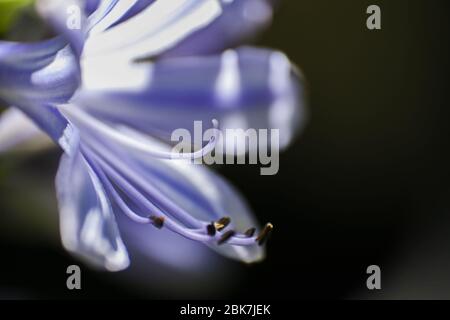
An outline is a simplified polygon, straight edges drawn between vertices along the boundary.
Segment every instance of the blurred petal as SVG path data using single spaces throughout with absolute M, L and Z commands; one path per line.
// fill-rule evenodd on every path
M 223 7 L 223 13 L 209 25 L 191 34 L 174 47 L 163 53 L 165 57 L 172 56 L 200 55 L 207 54 L 218 53 L 227 48 L 235 46 L 254 35 L 260 30 L 271 22 L 273 10 L 273 5 L 271 0 L 220 0 Z
M 132 5 L 115 23 L 110 26 L 110 28 L 123 22 L 133 17 L 142 11 L 150 5 L 156 1 L 157 0 L 135 0 Z
M 129 264 L 128 254 L 120 236 L 112 210 L 111 206 L 102 186 L 96 175 L 88 165 L 81 154 L 77 152 L 74 156 L 63 155 L 56 179 L 56 185 L 60 216 L 60 225 L 63 244 L 68 250 L 80 256 L 95 266 L 104 268 L 110 271 L 118 271 L 126 268 Z
M 0 41 L 0 63 L 5 64 L 9 63 L 15 65 L 22 64 L 26 64 L 24 65 L 39 63 L 34 67 L 38 68 L 48 64 L 48 59 L 52 59 L 57 52 L 65 47 L 66 45 L 65 41 L 60 37 L 56 37 L 48 40 L 32 43 L 25 43 L 5 41 Z
M 87 29 L 86 31 L 87 23 L 87 17 L 82 9 L 83 7 L 83 0 L 38 0 L 36 4 L 38 11 L 49 23 L 60 34 L 69 42 L 72 49 L 76 56 L 80 57 L 83 50 Z
M 33 150 L 45 147 L 50 144 L 50 140 L 47 135 L 40 130 L 31 119 L 30 119 L 19 110 L 15 108 L 10 108 L 2 113 L 0 117 L 0 153 L 13 150 Z
M 10 105 L 14 105 L 22 100 L 26 100 L 35 104 L 39 103 L 55 101 L 65 101 L 71 96 L 78 86 L 79 82 L 79 74 L 76 67 L 77 62 L 60 37 L 36 43 L 0 42 L 0 97 Z
M 67 101 L 79 85 L 79 76 L 73 56 L 69 49 L 57 38 L 44 42 L 23 44 L 8 42 L 0 42 L 0 100 L 6 105 L 12 105 L 18 108 L 30 118 L 57 143 L 61 145 L 67 152 L 71 153 L 69 140 L 70 140 L 71 129 L 67 121 L 54 106 L 54 102 Z
M 132 60 L 156 55 L 173 46 L 187 36 L 197 30 L 206 26 L 221 14 L 221 6 L 217 0 L 173 0 L 171 1 L 157 1 L 148 6 L 138 14 L 127 20 L 103 32 L 95 32 L 95 28 L 106 29 L 102 27 L 94 27 L 85 45 L 85 57 L 95 57 L 113 55 Z M 121 15 L 112 15 L 114 8 L 109 14 L 117 19 L 110 19 L 110 16 L 105 16 L 104 21 L 108 19 L 113 22 L 106 24 L 107 28 L 120 19 Z M 124 10 L 116 10 L 123 14 Z M 128 7 L 135 2 L 131 1 Z
M 101 0 L 86 0 L 84 4 L 84 11 L 87 16 L 89 16 L 99 7 Z
M 114 0 L 112 1 L 105 1 L 101 3 L 96 12 L 90 17 L 89 16 L 90 30 L 89 29 L 90 35 L 102 32 L 115 26 L 133 17 L 142 11 L 156 0 L 134 0 L 122 1 Z
M 274 51 L 251 48 L 242 48 L 237 50 L 229 50 L 221 55 L 202 57 L 171 58 L 159 60 L 155 63 L 123 64 L 116 63 L 115 68 L 110 68 L 107 60 L 86 65 L 82 89 L 74 99 L 89 112 L 102 119 L 118 124 L 123 124 L 143 132 L 169 139 L 174 129 L 183 128 L 193 131 L 194 120 L 201 120 L 207 126 L 213 118 L 219 120 L 221 129 L 236 128 L 247 129 L 280 129 L 280 147 L 287 146 L 298 129 L 302 127 L 305 121 L 304 96 L 302 78 L 295 70 L 285 55 Z

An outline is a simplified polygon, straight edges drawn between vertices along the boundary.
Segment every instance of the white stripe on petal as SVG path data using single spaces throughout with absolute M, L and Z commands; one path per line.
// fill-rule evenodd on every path
M 107 56 L 109 57 L 98 57 L 82 60 L 82 67 L 83 71 L 82 76 L 82 82 L 83 90 L 106 90 L 110 91 L 115 90 L 124 90 L 138 92 L 143 90 L 151 85 L 153 74 L 153 65 L 150 63 L 143 64 L 133 63 L 132 61 L 120 59 L 120 60 Z
M 270 57 L 269 64 L 269 85 L 273 93 L 277 94 L 281 94 L 290 88 L 291 82 L 291 75 L 292 69 L 291 64 L 289 60 L 286 55 L 280 52 L 273 52 Z
M 216 95 L 223 103 L 232 102 L 239 97 L 241 86 L 240 80 L 239 59 L 238 54 L 233 50 L 228 50 L 222 54 L 220 70 L 217 78 L 215 87 Z
M 117 2 L 108 14 L 107 14 L 94 25 L 90 31 L 91 35 L 100 33 L 104 31 L 120 19 L 125 14 L 129 11 L 128 10 L 134 6 L 138 0 L 129 0 L 125 1 L 121 1 Z M 101 3 L 101 7 L 93 14 L 103 14 L 103 12 L 107 11 L 110 4 L 105 1 Z M 93 20 L 95 21 L 95 15 Z
M 86 43 L 85 48 L 85 57 L 113 55 L 125 57 L 129 59 L 135 59 L 158 54 L 176 44 L 190 34 L 199 29 L 209 24 L 222 13 L 221 4 L 216 0 L 173 0 L 169 1 L 157 1 L 143 11 L 132 18 L 111 29 L 99 34 L 93 34 Z

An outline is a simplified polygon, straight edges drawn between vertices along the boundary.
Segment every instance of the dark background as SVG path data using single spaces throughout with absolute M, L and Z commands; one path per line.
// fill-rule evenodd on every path
M 257 44 L 281 49 L 302 69 L 308 82 L 310 122 L 291 148 L 281 155 L 279 175 L 260 176 L 258 167 L 224 166 L 218 169 L 243 192 L 261 221 L 272 221 L 276 227 L 268 247 L 268 258 L 261 264 L 249 266 L 223 261 L 242 274 L 238 283 L 230 288 L 197 298 L 396 298 L 450 298 L 450 140 L 447 80 L 449 68 L 449 33 L 446 1 L 285 0 L 276 14 L 273 26 L 260 37 Z M 116 283 L 111 275 L 83 269 L 84 290 L 70 293 L 65 287 L 65 268 L 70 264 L 79 262 L 53 243 L 54 236 L 46 236 L 35 230 L 44 222 L 39 210 L 56 211 L 53 192 L 31 191 L 33 185 L 52 191 L 52 179 L 58 163 L 57 152 L 39 154 L 31 158 L 18 156 L 0 159 L 0 211 L 9 218 L 0 218 L 0 297 L 102 298 L 106 297 L 167 298 L 180 296 L 153 292 L 144 294 L 129 285 Z M 382 8 L 382 31 L 369 31 L 366 27 L 366 7 L 375 3 Z M 374 292 L 366 289 L 366 267 L 372 264 L 380 265 L 382 273 L 382 290 Z M 43 199 L 48 198 L 50 205 L 19 215 Z M 35 178 L 25 187 L 18 182 L 17 176 Z

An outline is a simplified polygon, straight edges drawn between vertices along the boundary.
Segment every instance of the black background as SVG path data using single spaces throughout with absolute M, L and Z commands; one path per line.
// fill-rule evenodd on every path
M 302 69 L 308 82 L 310 122 L 291 148 L 281 155 L 279 175 L 273 176 L 260 176 L 258 167 L 224 166 L 218 169 L 242 191 L 261 221 L 272 221 L 276 227 L 268 247 L 268 258 L 264 263 L 251 266 L 226 261 L 243 274 L 236 286 L 212 296 L 193 296 L 199 298 L 450 298 L 450 145 L 448 85 L 449 32 L 446 1 L 429 1 L 285 0 L 276 14 L 273 26 L 259 37 L 257 44 L 281 49 Z M 61 248 L 33 241 L 35 229 L 21 229 L 19 224 L 12 232 L 21 232 L 21 242 L 0 235 L 0 294 L 6 298 L 17 297 L 49 298 L 170 298 L 157 292 L 143 294 L 129 286 L 112 281 L 114 276 L 83 269 L 84 290 L 70 293 L 65 287 L 65 266 L 77 262 Z M 11 195 L 20 198 L 20 202 L 28 203 L 27 193 L 14 183 L 13 174 L 33 176 L 42 188 L 53 188 L 51 178 L 57 168 L 58 158 L 56 152 L 27 158 L 1 159 L 0 211 L 13 210 L 4 204 Z M 373 263 L 382 268 L 382 290 L 374 292 L 366 289 L 366 267 Z M 382 31 L 369 31 L 366 27 L 366 8 L 372 3 L 382 8 Z M 2 219 L 0 231 L 8 233 L 9 219 Z M 30 219 L 39 223 L 39 216 L 30 211 Z M 42 176 L 49 176 L 46 180 L 37 180 Z

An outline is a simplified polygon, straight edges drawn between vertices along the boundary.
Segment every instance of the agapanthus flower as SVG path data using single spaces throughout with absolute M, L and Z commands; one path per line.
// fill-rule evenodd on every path
M 64 150 L 56 178 L 57 197 L 59 205 L 61 237 L 66 248 L 94 265 L 112 271 L 122 270 L 129 265 L 129 256 L 122 235 L 128 246 L 146 247 L 147 233 L 171 231 L 187 239 L 203 243 L 225 256 L 247 262 L 260 261 L 264 256 L 264 241 L 272 226 L 259 227 L 255 218 L 237 191 L 223 179 L 206 167 L 190 163 L 184 160 L 203 156 L 215 147 L 216 135 L 200 149 L 191 153 L 174 155 L 167 141 L 174 129 L 183 128 L 192 129 L 193 121 L 200 120 L 216 128 L 275 128 L 280 130 L 281 148 L 288 144 L 303 120 L 299 74 L 284 54 L 273 50 L 245 47 L 234 47 L 270 21 L 272 13 L 272 1 L 266 0 L 42 0 L 37 2 L 38 11 L 57 33 L 55 38 L 34 43 L 0 42 L 0 103 L 13 107 L 6 111 L 0 120 L 0 150 L 4 151 L 39 134 L 32 122 Z M 71 28 L 68 20 L 73 8 L 80 8 L 80 28 Z M 168 237 L 160 239 L 162 251 L 171 245 Z

